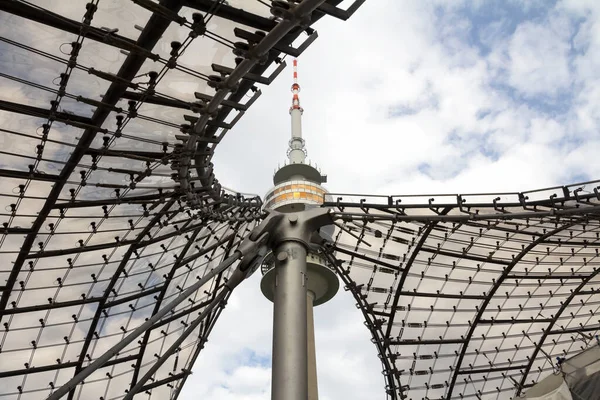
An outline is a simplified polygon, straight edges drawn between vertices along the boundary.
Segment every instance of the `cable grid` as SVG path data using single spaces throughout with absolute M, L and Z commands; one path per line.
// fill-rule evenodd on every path
M 0 185 L 0 256 L 0 400 L 45 399 L 181 295 L 187 298 L 64 395 L 67 400 L 131 398 L 136 395 L 158 399 L 177 397 L 235 285 L 228 283 L 239 263 L 239 245 L 266 215 L 261 199 L 225 189 L 216 178 L 212 158 L 220 141 L 286 66 L 286 56 L 298 57 L 318 36 L 312 25 L 324 16 L 347 20 L 365 0 L 355 0 L 346 10 L 339 7 L 341 0 L 268 1 L 232 0 L 33 1 L 15 0 L 0 2 Z M 322 207 L 330 208 L 337 226 L 332 241 L 322 249 L 361 311 L 381 360 L 388 399 L 514 399 L 557 368 L 555 357 L 567 357 L 596 344 L 599 308 L 600 182 L 585 183 L 520 193 L 412 196 L 325 194 Z

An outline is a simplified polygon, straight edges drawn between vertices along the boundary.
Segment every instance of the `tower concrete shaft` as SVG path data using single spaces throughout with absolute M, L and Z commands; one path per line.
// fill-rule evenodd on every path
M 274 301 L 272 377 L 272 400 L 308 400 L 307 327 L 307 321 L 306 260 L 307 252 L 302 244 L 292 241 L 286 241 L 276 249 Z
M 324 241 L 318 238 L 318 232 L 333 222 L 330 211 L 320 208 L 314 208 L 300 212 L 284 213 L 273 210 L 259 228 L 268 233 L 269 242 L 272 252 L 266 263 L 269 271 L 264 272 L 261 288 L 264 295 L 274 302 L 272 377 L 272 400 L 318 400 L 314 332 L 313 309 L 314 302 L 325 301 L 334 295 L 339 285 L 335 276 L 331 270 L 319 264 L 318 258 L 313 249 Z M 330 272 L 323 272 L 323 268 Z

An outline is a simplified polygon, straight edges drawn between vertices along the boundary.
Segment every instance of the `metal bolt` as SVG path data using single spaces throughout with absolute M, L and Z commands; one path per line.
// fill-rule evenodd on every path
M 277 260 L 281 262 L 285 261 L 288 257 L 288 255 L 287 253 L 282 251 L 277 254 Z
M 288 215 L 288 221 L 291 223 L 289 224 L 295 225 L 298 221 L 298 217 L 295 215 L 290 215 L 289 217 Z

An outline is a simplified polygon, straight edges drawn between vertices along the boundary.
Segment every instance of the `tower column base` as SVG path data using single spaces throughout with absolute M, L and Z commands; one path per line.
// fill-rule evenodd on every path
M 272 400 L 306 400 L 308 396 L 307 332 L 306 249 L 302 244 L 292 241 L 286 241 L 275 249 L 275 278 L 274 301 L 273 342 L 272 369 Z

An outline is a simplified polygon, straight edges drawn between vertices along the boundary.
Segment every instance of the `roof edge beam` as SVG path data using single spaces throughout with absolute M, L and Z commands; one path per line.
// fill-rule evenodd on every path
M 360 7 L 364 4 L 366 0 L 355 0 L 353 4 L 349 6 L 346 10 L 339 8 L 327 3 L 326 2 L 319 6 L 317 10 L 322 12 L 327 15 L 331 16 L 344 21 L 348 20 L 358 9 Z
M 272 48 L 282 53 L 289 55 L 293 57 L 297 57 L 301 55 L 308 46 L 314 42 L 318 37 L 317 31 L 312 31 L 306 40 L 297 48 L 287 45 L 280 43 L 275 44 Z M 236 27 L 234 29 L 234 33 L 236 37 L 246 40 L 250 42 L 259 42 L 263 38 L 259 35 Z
M 253 14 L 244 10 L 227 5 L 223 3 L 216 7 L 214 1 L 210 0 L 186 0 L 184 4 L 185 6 L 199 11 L 206 12 L 219 17 L 257 29 L 265 31 L 269 31 L 277 25 L 277 24 L 274 20 Z
M 242 78 L 243 79 L 262 84 L 266 85 L 270 85 L 285 68 L 287 64 L 283 60 L 274 71 L 267 77 L 250 72 L 246 73 Z M 214 72 L 222 74 L 230 75 L 235 69 L 214 63 L 210 65 Z

